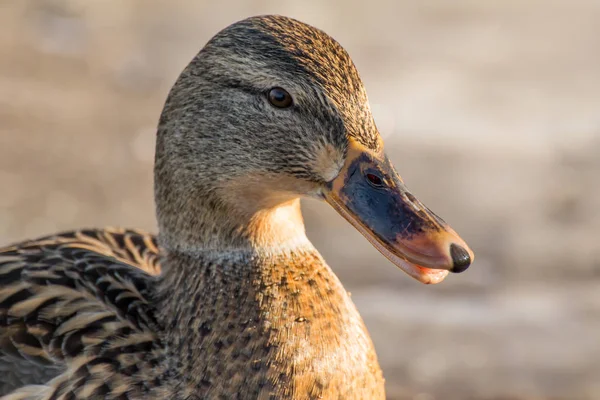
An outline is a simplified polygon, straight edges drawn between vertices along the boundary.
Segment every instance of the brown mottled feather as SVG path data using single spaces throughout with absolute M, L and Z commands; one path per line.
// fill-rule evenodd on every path
M 41 384 L 61 373 L 73 374 L 73 365 L 82 362 L 82 355 L 86 356 L 86 365 L 99 363 L 104 358 L 111 363 L 122 343 L 133 342 L 139 350 L 154 343 L 153 331 L 156 327 L 152 309 L 148 308 L 149 283 L 154 279 L 144 271 L 156 274 L 160 269 L 157 259 L 158 253 L 155 237 L 138 231 L 107 229 L 103 230 L 86 230 L 62 233 L 0 249 L 0 371 L 6 371 L 0 378 L 0 395 L 26 384 Z M 138 349 L 133 348 L 128 356 L 136 358 Z

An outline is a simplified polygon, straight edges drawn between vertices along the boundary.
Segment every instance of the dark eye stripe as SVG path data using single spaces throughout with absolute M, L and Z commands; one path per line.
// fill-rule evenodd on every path
M 293 103 L 292 96 L 285 90 L 279 87 L 276 87 L 271 89 L 268 93 L 268 99 L 270 103 L 274 106 L 278 108 L 286 108 L 290 107 Z

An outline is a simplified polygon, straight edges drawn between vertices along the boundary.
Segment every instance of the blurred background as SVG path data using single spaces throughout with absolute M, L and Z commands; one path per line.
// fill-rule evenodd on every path
M 0 0 L 0 244 L 77 227 L 125 226 L 156 230 L 152 197 L 152 173 L 155 127 L 167 92 L 181 70 L 212 35 L 229 24 L 252 14 L 276 13 L 291 16 L 321 28 L 337 39 L 353 56 L 367 88 L 378 125 L 386 141 L 388 153 L 410 188 L 467 240 L 477 255 L 475 264 L 464 274 L 451 276 L 439 286 L 422 286 L 392 266 L 328 206 L 309 201 L 304 205 L 308 233 L 352 295 L 372 334 L 386 378 L 389 399 L 436 400 L 600 399 L 600 57 L 600 5 L 598 1 L 507 0 L 503 1 L 447 0 L 294 1 L 72 0 Z

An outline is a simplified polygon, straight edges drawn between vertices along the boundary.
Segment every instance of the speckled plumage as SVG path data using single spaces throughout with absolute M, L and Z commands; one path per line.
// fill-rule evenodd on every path
M 111 380 L 117 382 L 120 371 L 110 369 L 118 365 L 123 370 L 131 364 L 140 369 L 149 361 L 148 357 L 155 351 L 158 358 L 157 322 L 154 317 L 155 309 L 149 304 L 152 281 L 152 273 L 158 272 L 156 243 L 153 237 L 134 231 L 108 229 L 64 233 L 26 242 L 0 250 L 0 372 L 0 393 L 4 394 L 23 385 L 44 383 L 51 378 L 55 378 L 49 385 L 24 389 L 28 392 L 34 390 L 44 394 L 23 398 L 58 398 L 79 388 L 87 388 L 79 398 L 94 398 L 93 393 L 101 393 L 111 387 Z M 132 381 L 128 392 L 134 393 L 140 390 Z M 94 379 L 99 373 L 103 376 L 102 382 Z M 22 398 L 16 394 L 9 398 Z
M 381 153 L 382 143 L 369 110 L 365 89 L 348 54 L 338 43 L 321 31 L 286 17 L 264 16 L 240 21 L 217 34 L 183 71 L 169 95 L 158 125 L 155 182 L 160 251 L 156 238 L 142 232 L 110 230 L 72 232 L 23 243 L 0 250 L 0 393 L 4 400 L 83 399 L 385 399 L 383 379 L 372 344 L 362 320 L 342 285 L 305 236 L 298 196 L 322 197 L 322 186 L 341 170 L 351 140 L 371 151 Z M 289 110 L 271 107 L 265 95 L 271 87 L 284 87 L 295 99 Z

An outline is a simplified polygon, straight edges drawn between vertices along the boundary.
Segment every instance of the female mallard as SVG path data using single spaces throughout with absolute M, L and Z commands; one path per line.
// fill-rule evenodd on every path
M 383 144 L 368 107 L 366 92 L 352 61 L 343 48 L 325 33 L 290 18 L 262 15 L 233 24 L 215 36 L 181 74 L 168 97 L 158 126 L 155 173 L 155 185 L 160 251 L 153 236 L 135 231 L 95 230 L 66 233 L 14 245 L 0 251 L 0 391 L 9 399 L 384 399 L 384 383 L 371 340 L 358 313 L 339 281 L 306 237 L 298 197 L 324 198 L 392 262 L 423 283 L 440 283 L 449 271 L 460 272 L 467 268 L 474 257 L 463 240 L 408 191 L 383 152 Z

